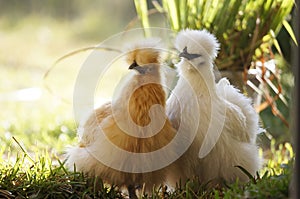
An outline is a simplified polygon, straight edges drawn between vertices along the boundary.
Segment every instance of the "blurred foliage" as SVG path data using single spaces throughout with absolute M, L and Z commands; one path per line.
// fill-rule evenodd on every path
M 52 99 L 42 98 L 43 100 L 33 102 L 35 103 L 28 102 L 24 104 L 17 102 L 5 103 L 0 101 L 1 105 L 5 105 L 4 113 L 0 115 L 0 147 L 4 151 L 5 158 L 10 156 L 14 157 L 21 151 L 20 148 L 13 139 L 14 138 L 20 141 L 21 145 L 27 148 L 30 154 L 37 153 L 40 151 L 46 151 L 55 156 L 61 156 L 65 151 L 67 146 L 72 144 L 76 139 L 76 124 L 72 119 L 72 112 L 68 110 L 67 106 L 60 105 L 58 106 L 48 101 Z M 11 112 L 10 114 L 7 109 Z
M 25 146 L 29 147 L 30 154 L 42 150 L 46 150 L 52 154 L 62 155 L 69 144 L 74 143 L 76 136 L 76 123 L 73 118 L 71 98 L 66 102 L 61 99 L 73 92 L 73 82 L 80 67 L 86 56 L 77 55 L 62 63 L 53 73 L 47 83 L 55 88 L 55 94 L 47 92 L 44 86 L 45 81 L 43 76 L 57 58 L 69 51 L 93 44 L 96 45 L 109 36 L 124 29 L 129 21 L 136 15 L 133 2 L 113 0 L 109 1 L 92 1 L 88 2 L 80 0 L 69 1 L 51 0 L 41 1 L 37 0 L 15 1 L 0 0 L 0 41 L 1 45 L 0 52 L 0 105 L 1 109 L 0 118 L 0 148 L 5 151 L 5 158 L 9 152 L 8 148 L 14 153 L 19 151 L 11 137 L 17 138 Z
M 289 164 L 290 160 L 293 160 L 295 156 L 292 145 L 288 142 L 285 142 L 281 143 L 275 140 L 276 139 L 271 139 L 270 149 L 265 152 L 266 167 L 265 167 L 260 171 L 261 175 L 265 174 L 265 172 L 273 173 L 277 175 L 280 175 L 283 171 L 283 166 Z M 278 145 L 278 146 L 275 145 L 279 144 Z
M 159 1 L 153 0 L 135 0 L 136 10 L 142 25 L 146 30 L 152 23 L 151 16 L 155 11 L 163 14 L 168 27 L 177 32 L 185 28 L 196 29 L 206 29 L 215 35 L 221 45 L 221 49 L 215 62 L 217 67 L 230 81 L 247 95 L 254 98 L 254 105 L 256 109 L 262 116 L 264 126 L 270 133 L 269 140 L 272 136 L 276 138 L 281 137 L 282 141 L 289 139 L 289 128 L 290 118 L 289 114 L 290 104 L 290 95 L 291 89 L 294 85 L 293 80 L 293 76 L 288 63 L 284 60 L 284 56 L 289 54 L 291 46 L 290 41 L 297 45 L 294 33 L 290 25 L 291 15 L 295 2 L 290 0 L 251 0 L 247 1 L 241 0 L 163 0 Z M 154 9 L 148 9 L 150 1 L 153 5 Z M 145 32 L 147 36 L 150 33 Z
M 22 16 L 34 13 L 40 15 L 46 15 L 52 17 L 54 17 L 60 19 L 64 19 L 71 18 L 79 14 L 80 9 L 79 9 L 81 5 L 77 5 L 82 2 L 77 0 L 71 1 L 50 0 L 46 1 L 30 0 L 22 1 L 16 0 L 4 1 L 6 0 L 1 0 L 0 3 L 0 16 L 1 16 L 7 15 L 12 19 L 10 20 L 17 19 Z
M 284 23 L 288 26 L 286 23 L 286 18 L 293 8 L 294 2 L 290 0 L 251 0 L 247 1 L 239 0 L 215 0 L 211 1 L 205 0 L 163 0 L 161 5 L 156 1 L 152 1 L 156 9 L 161 12 L 165 13 L 167 20 L 170 24 L 170 28 L 176 32 L 186 28 L 195 29 L 206 29 L 215 35 L 221 44 L 221 48 L 216 62 L 218 69 L 243 70 L 249 68 L 253 59 L 258 60 L 262 52 L 268 52 L 268 47 L 274 45 L 279 50 L 280 47 L 277 44 L 276 36 Z M 141 20 L 142 25 L 146 28 L 150 26 L 146 0 L 135 0 L 137 12 Z M 293 31 L 287 27 L 292 38 L 295 38 Z M 255 52 L 256 48 L 262 50 L 258 56 Z M 261 45 L 267 43 L 271 45 Z
M 52 21 L 63 23 L 68 28 L 70 28 L 77 40 L 88 40 L 98 42 L 116 32 L 122 31 L 128 22 L 135 16 L 134 5 L 132 2 L 115 0 L 107 1 L 92 1 L 74 0 L 70 1 L 64 0 L 47 0 L 43 1 L 37 0 L 27 0 L 23 1 L 15 0 L 5 1 L 7 0 L 0 0 L 0 26 L 3 28 L 13 29 L 17 27 L 25 24 L 29 25 L 31 23 L 25 21 L 28 17 L 33 16 L 32 18 L 36 18 L 45 25 L 49 24 Z

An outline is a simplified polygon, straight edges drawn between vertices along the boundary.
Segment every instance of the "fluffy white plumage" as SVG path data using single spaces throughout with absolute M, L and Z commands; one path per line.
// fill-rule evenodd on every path
M 240 181 L 247 181 L 248 177 L 236 166 L 241 166 L 253 175 L 261 168 L 261 161 L 256 144 L 256 136 L 259 130 L 258 117 L 251 104 L 251 100 L 242 95 L 238 90 L 231 86 L 226 79 L 221 79 L 216 85 L 213 70 L 213 61 L 217 55 L 219 45 L 215 37 L 205 30 L 200 31 L 194 30 L 183 30 L 176 36 L 175 46 L 180 52 L 181 61 L 177 65 L 179 76 L 179 80 L 167 102 L 167 114 L 174 127 L 184 129 L 184 134 L 188 140 L 193 134 L 196 128 L 196 136 L 190 147 L 181 158 L 174 163 L 174 171 L 167 175 L 169 183 L 173 185 L 180 178 L 183 180 L 197 176 L 204 182 L 221 179 L 231 182 L 239 178 Z M 189 115 L 181 115 L 186 109 Z M 191 100 L 192 96 L 196 96 L 196 101 Z
M 227 78 L 223 78 L 221 79 L 220 79 L 216 86 L 218 90 L 222 90 L 226 91 L 223 95 L 223 96 L 227 101 L 231 103 L 232 106 L 238 106 L 235 108 L 239 109 L 239 113 L 240 117 L 245 117 L 246 124 L 246 133 L 244 139 L 243 137 L 239 137 L 240 140 L 245 142 L 249 142 L 253 144 L 255 144 L 257 135 L 258 134 L 264 130 L 259 126 L 259 117 L 254 108 L 252 102 L 252 100 L 241 93 L 240 90 L 231 85 Z

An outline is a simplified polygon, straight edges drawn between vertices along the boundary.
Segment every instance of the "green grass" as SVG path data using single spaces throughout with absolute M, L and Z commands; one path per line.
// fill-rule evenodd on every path
M 39 153 L 35 153 L 34 157 L 28 154 L 24 148 L 19 146 L 23 150 L 14 158 L 12 158 L 5 162 L 1 159 L 0 173 L 0 196 L 8 198 L 103 198 L 124 198 L 121 193 L 118 187 L 105 184 L 99 179 L 89 179 L 83 173 L 77 172 L 71 172 L 67 171 L 61 159 L 57 157 L 53 157 L 46 151 Z M 290 153 L 284 154 L 288 149 L 285 147 L 272 152 L 273 158 L 285 154 L 285 157 L 279 157 L 288 160 L 287 164 L 280 164 L 269 159 L 268 164 L 264 167 L 264 171 L 255 178 L 249 176 L 249 182 L 245 184 L 241 184 L 237 182 L 232 184 L 228 184 L 224 183 L 225 188 L 213 188 L 206 184 L 201 184 L 198 179 L 193 179 L 184 184 L 178 183 L 177 187 L 174 191 L 170 191 L 164 187 L 155 190 L 151 193 L 144 194 L 142 198 L 289 198 L 289 186 L 291 179 L 293 168 L 293 158 Z
M 78 27 L 84 27 L 79 31 L 87 32 L 83 28 L 90 25 L 82 24 L 85 20 L 81 20 L 70 24 L 45 18 L 38 19 L 32 15 L 24 18 L 13 27 L 4 20 L 0 21 L 1 44 L 0 53 L 0 105 L 1 109 L 0 116 L 0 198 L 123 198 L 117 187 L 105 184 L 99 179 L 88 179 L 83 173 L 67 171 L 64 166 L 64 152 L 67 147 L 77 142 L 76 133 L 77 124 L 73 119 L 70 93 L 74 77 L 86 55 L 77 55 L 63 61 L 53 70 L 49 79 L 44 80 L 43 76 L 55 60 L 69 51 L 91 45 L 91 40 L 78 40 L 78 35 L 72 33 Z M 288 198 L 289 185 L 291 180 L 294 155 L 290 143 L 276 144 L 272 140 L 270 150 L 264 150 L 266 161 L 264 167 L 259 174 L 260 178 L 255 179 L 251 178 L 249 183 L 242 185 L 236 183 L 220 188 L 212 188 L 208 185 L 201 184 L 196 178 L 185 184 L 180 183 L 174 191 L 162 187 L 150 193 L 144 195 L 143 198 L 238 198 L 244 197 L 253 198 Z M 28 88 L 36 88 L 41 89 L 41 95 L 38 99 L 29 101 L 19 100 L 15 97 L 16 91 Z M 44 82 L 51 86 L 55 93 L 49 93 L 44 86 Z M 104 84 L 108 94 L 113 88 Z M 112 79 L 107 75 L 108 80 Z
M 22 157 L 17 157 L 15 163 L 1 166 L 0 189 L 0 196 L 11 198 L 19 197 L 20 198 L 85 198 L 89 196 L 93 198 L 120 198 L 120 193 L 116 191 L 114 187 L 105 187 L 100 179 L 96 179 L 92 181 L 86 178 L 82 173 L 76 172 L 68 172 L 64 167 L 62 163 L 58 160 L 59 165 L 53 166 L 52 160 L 46 153 L 42 156 L 39 156 L 38 159 L 30 164 L 26 163 L 26 154 Z

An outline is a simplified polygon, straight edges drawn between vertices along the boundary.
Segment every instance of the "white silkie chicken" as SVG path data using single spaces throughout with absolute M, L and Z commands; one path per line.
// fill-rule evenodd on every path
M 174 147 L 167 150 L 161 150 L 172 141 L 176 133 L 165 113 L 166 95 L 162 85 L 162 78 L 160 72 L 160 59 L 161 54 L 156 42 L 150 40 L 146 40 L 135 45 L 125 54 L 127 66 L 134 71 L 120 88 L 116 96 L 111 102 L 104 105 L 94 111 L 84 125 L 84 129 L 80 138 L 79 145 L 72 148 L 68 151 L 67 164 L 71 170 L 75 164 L 77 170 L 86 173 L 90 176 L 98 176 L 108 183 L 127 187 L 131 198 L 136 198 L 135 191 L 135 186 L 141 186 L 145 183 L 146 190 L 151 190 L 154 186 L 158 186 L 165 181 L 166 170 L 171 162 L 164 162 L 171 157 L 176 156 Z
M 252 102 L 251 98 L 246 97 L 245 95 L 240 92 L 240 90 L 231 85 L 228 79 L 227 78 L 223 78 L 221 79 L 220 79 L 216 86 L 217 90 L 221 90 L 222 93 L 223 93 L 223 97 L 229 102 L 230 102 L 232 106 L 236 106 L 237 109 L 240 109 L 239 112 L 240 117 L 245 117 L 246 127 L 247 130 L 245 136 L 239 136 L 240 141 L 249 142 L 255 144 L 256 142 L 256 138 L 258 134 L 264 131 L 264 129 L 260 128 L 259 123 L 259 117 L 254 108 Z
M 213 70 L 213 61 L 217 55 L 219 45 L 215 37 L 205 30 L 200 31 L 196 30 L 183 30 L 176 35 L 175 46 L 180 53 L 181 60 L 177 65 L 179 76 L 178 82 L 169 98 L 167 102 L 167 114 L 174 127 L 183 130 L 178 133 L 183 133 L 187 141 L 196 134 L 195 138 L 189 149 L 174 164 L 174 170 L 168 174 L 168 183 L 174 186 L 176 180 L 180 178 L 184 181 L 197 175 L 203 183 L 211 181 L 218 183 L 220 179 L 232 182 L 238 179 L 243 182 L 248 180 L 247 175 L 235 166 L 241 166 L 254 176 L 261 166 L 261 159 L 258 153 L 258 148 L 255 143 L 257 133 L 259 130 L 257 115 L 251 105 L 251 101 L 238 92 L 228 84 L 227 80 L 223 79 L 216 85 Z M 196 95 L 196 100 L 190 100 Z

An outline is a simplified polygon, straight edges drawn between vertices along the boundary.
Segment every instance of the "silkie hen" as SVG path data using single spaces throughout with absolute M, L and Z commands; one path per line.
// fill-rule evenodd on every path
M 264 131 L 259 125 L 259 117 L 254 108 L 252 102 L 251 98 L 249 98 L 244 95 L 236 88 L 232 85 L 230 83 L 228 79 L 227 78 L 223 78 L 218 81 L 218 82 L 216 86 L 217 90 L 221 90 L 221 92 L 226 100 L 232 104 L 230 105 L 234 107 L 239 110 L 236 112 L 240 112 L 239 117 L 244 118 L 242 117 L 246 118 L 243 121 L 245 122 L 246 134 L 243 135 L 245 136 L 239 136 L 237 139 L 244 142 L 249 142 L 253 144 L 257 143 L 256 142 L 256 138 L 258 134 Z
M 130 197 L 136 197 L 135 192 L 135 187 L 145 185 L 146 190 L 151 190 L 153 186 L 158 186 L 165 181 L 165 174 L 168 167 L 164 168 L 165 165 L 159 165 L 161 160 L 162 161 L 173 155 L 175 150 L 167 150 L 157 153 L 155 152 L 167 145 L 175 136 L 176 132 L 167 118 L 165 111 L 166 95 L 161 82 L 162 78 L 160 72 L 160 61 L 161 55 L 160 50 L 157 46 L 157 41 L 150 40 L 146 40 L 133 45 L 125 55 L 126 61 L 130 69 L 134 70 L 126 80 L 112 101 L 95 110 L 86 122 L 80 140 L 79 145 L 70 149 L 68 152 L 67 164 L 71 170 L 75 164 L 77 170 L 86 173 L 91 176 L 98 176 L 108 183 L 123 186 L 127 186 Z M 148 155 L 154 153 L 154 155 Z
M 205 30 L 200 31 L 194 30 L 183 30 L 176 36 L 175 46 L 180 52 L 181 61 L 177 65 L 179 75 L 179 79 L 174 89 L 167 102 L 167 114 L 171 122 L 176 129 L 184 129 L 185 138 L 189 139 L 196 133 L 195 139 L 183 156 L 174 163 L 173 171 L 168 174 L 168 181 L 172 185 L 180 178 L 184 180 L 198 176 L 203 183 L 210 182 L 219 183 L 220 178 L 233 183 L 238 177 L 240 181 L 248 181 L 248 176 L 235 166 L 241 166 L 247 170 L 250 174 L 255 175 L 261 166 L 261 160 L 258 153 L 258 148 L 255 143 L 257 133 L 259 130 L 258 125 L 257 114 L 253 111 L 249 100 L 228 86 L 225 79 L 219 82 L 218 87 L 215 82 L 215 77 L 213 73 L 213 61 L 217 55 L 219 45 L 215 37 Z M 196 95 L 197 100 L 192 102 L 189 96 Z M 181 114 L 187 109 L 189 110 L 189 114 Z M 246 109 L 251 109 L 248 113 Z M 249 124 L 252 125 L 249 129 Z

